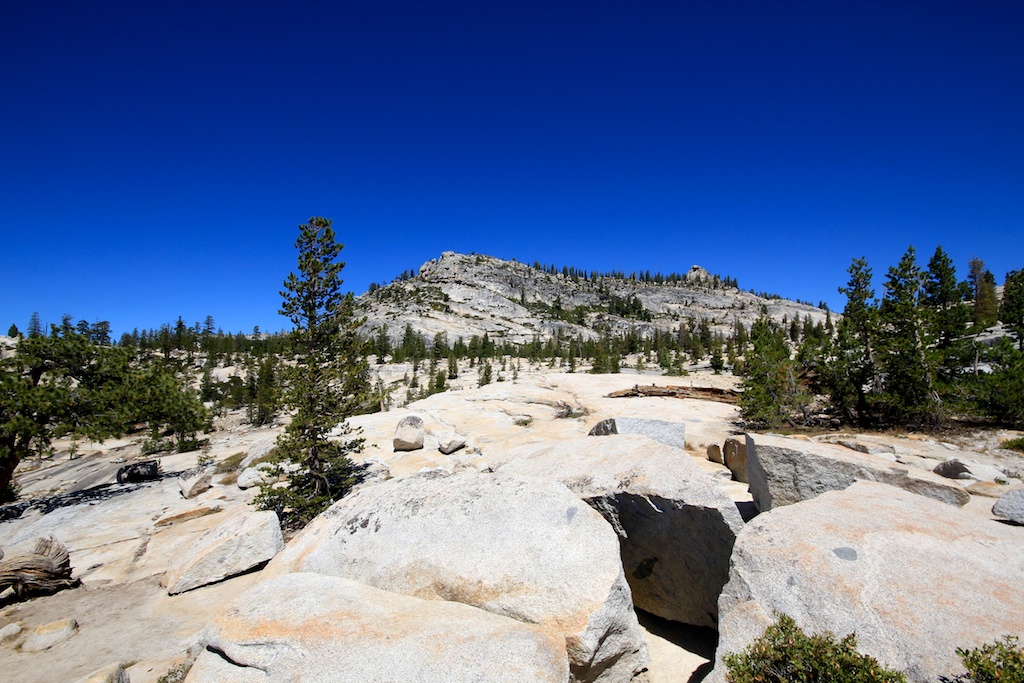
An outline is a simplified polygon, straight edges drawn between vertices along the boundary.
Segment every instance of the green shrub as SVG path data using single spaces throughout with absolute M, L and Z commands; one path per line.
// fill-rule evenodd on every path
M 1003 448 L 1024 452 L 1024 437 L 1018 437 L 1013 439 L 1012 439 L 1001 442 L 1001 447 Z
M 1024 649 L 1020 646 L 1018 637 L 1005 635 L 1002 640 L 969 650 L 957 649 L 957 653 L 960 657 L 967 672 L 953 679 L 942 679 L 958 683 L 1024 683 Z
M 731 683 L 809 683 L 823 681 L 839 683 L 907 683 L 902 673 L 885 668 L 872 657 L 856 652 L 855 634 L 850 634 L 837 641 L 832 633 L 807 636 L 790 616 L 782 614 L 776 616 L 776 621 L 744 652 L 725 655 L 723 659 L 727 669 L 726 678 Z
M 245 458 L 247 454 L 244 452 L 239 452 L 228 457 L 218 463 L 215 468 L 215 474 L 222 474 L 236 471 L 241 463 Z
M 141 455 L 150 455 L 162 452 L 168 452 L 174 449 L 174 444 L 172 440 L 166 439 L 162 439 L 154 434 L 143 441 L 141 447 Z

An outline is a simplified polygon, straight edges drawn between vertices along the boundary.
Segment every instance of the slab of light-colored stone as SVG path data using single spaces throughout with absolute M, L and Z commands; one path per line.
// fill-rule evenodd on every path
M 583 438 L 551 443 L 524 445 L 492 456 L 490 462 L 498 471 L 561 482 L 602 514 L 619 535 L 622 564 L 637 606 L 660 617 L 689 624 L 711 627 L 717 626 L 717 598 L 727 580 L 732 546 L 743 523 L 735 504 L 724 491 L 687 453 L 640 435 L 610 435 L 601 439 Z
M 681 449 L 685 449 L 685 424 L 681 422 L 630 417 L 616 417 L 603 420 L 593 427 L 590 432 L 590 436 L 602 436 L 615 434 L 624 435 L 630 434 L 645 436 L 669 446 Z
M 166 586 L 170 596 L 228 578 L 249 570 L 271 559 L 284 547 L 283 539 L 277 514 L 272 511 L 246 512 L 229 519 L 206 533 L 182 556 L 169 566 L 162 583 Z
M 383 589 L 424 598 L 460 602 L 540 627 L 564 640 L 576 680 L 628 680 L 647 665 L 646 645 L 632 606 L 630 590 L 622 571 L 617 537 L 603 518 L 560 483 L 463 470 L 453 475 L 435 473 L 392 480 L 360 490 L 341 500 L 305 528 L 267 569 L 270 574 L 298 571 L 348 577 Z
M 812 498 L 827 491 L 842 490 L 857 481 L 875 481 L 899 488 L 957 506 L 964 506 L 970 499 L 970 495 L 961 487 L 940 476 L 925 470 L 898 465 L 883 457 L 859 452 L 835 445 L 764 434 L 748 434 L 746 438 L 749 484 L 756 507 L 762 512 Z
M 384 591 L 347 579 L 316 574 L 302 573 L 277 576 L 250 589 L 219 613 L 201 637 L 206 647 L 186 681 L 263 681 L 306 680 L 327 683 L 335 681 L 398 681 L 414 683 L 516 683 L 528 681 L 562 683 L 570 676 L 564 641 L 541 628 L 454 602 L 421 599 Z
M 20 622 L 14 622 L 3 626 L 5 627 L 0 628 L 0 644 L 3 644 L 10 640 L 12 640 L 22 633 L 23 629 L 23 624 Z
M 77 683 L 130 683 L 130 678 L 126 671 L 124 664 L 118 662 L 109 664 L 80 679 Z
M 154 527 L 160 528 L 191 520 L 221 511 L 223 507 L 219 502 L 201 504 L 184 510 L 177 510 L 169 511 L 154 522 Z
M 21 646 L 22 652 L 40 652 L 71 639 L 78 631 L 78 624 L 75 619 L 71 618 L 49 623 L 29 630 Z
M 962 670 L 955 648 L 974 648 L 1008 634 L 1024 633 L 1024 529 L 1000 524 L 934 500 L 875 482 L 856 482 L 844 490 L 824 493 L 812 500 L 773 509 L 749 522 L 737 538 L 729 581 L 719 601 L 720 616 L 718 664 L 709 681 L 719 683 L 725 678 L 720 662 L 725 653 L 743 651 L 771 623 L 774 611 L 790 615 L 808 634 L 830 631 L 840 636 L 856 632 L 859 650 L 908 675 L 909 681 L 923 683 Z

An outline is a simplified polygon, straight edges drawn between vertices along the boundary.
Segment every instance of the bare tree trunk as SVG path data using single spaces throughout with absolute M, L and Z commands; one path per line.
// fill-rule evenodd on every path
M 14 556 L 3 561 L 3 552 L 0 548 L 0 593 L 11 586 L 18 597 L 24 597 L 30 594 L 50 594 L 66 588 L 72 588 L 78 586 L 80 582 L 76 579 L 72 579 L 72 569 L 68 552 L 64 545 L 51 536 L 37 539 L 33 552 Z

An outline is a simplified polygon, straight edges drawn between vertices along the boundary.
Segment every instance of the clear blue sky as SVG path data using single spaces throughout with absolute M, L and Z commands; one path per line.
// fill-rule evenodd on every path
M 694 264 L 738 278 L 741 286 L 842 307 L 846 269 L 853 257 L 867 256 L 880 295 L 884 272 L 913 243 L 923 264 L 941 242 L 964 278 L 970 257 L 981 256 L 1001 283 L 1007 270 L 1024 267 L 1024 5 L 1019 0 L 943 2 L 857 1 L 487 2 L 88 2 L 5 2 L 0 10 L 0 334 L 13 322 L 24 329 L 33 310 L 52 323 L 62 315 L 112 322 L 115 333 L 184 318 L 190 324 L 210 314 L 224 330 L 281 329 L 289 324 L 277 314 L 281 281 L 294 266 L 296 225 L 316 214 L 333 218 L 344 248 L 346 287 L 358 292 L 449 250 L 596 269 L 684 271 Z

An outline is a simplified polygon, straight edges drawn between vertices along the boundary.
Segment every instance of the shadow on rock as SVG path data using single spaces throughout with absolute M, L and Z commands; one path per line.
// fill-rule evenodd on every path
M 146 485 L 145 483 L 126 484 L 108 483 L 83 490 L 60 494 L 53 496 L 0 506 L 0 522 L 8 521 L 20 518 L 28 509 L 37 509 L 44 515 L 57 509 L 73 505 L 103 501 L 137 490 Z M 159 479 L 176 477 L 179 473 L 163 473 Z

